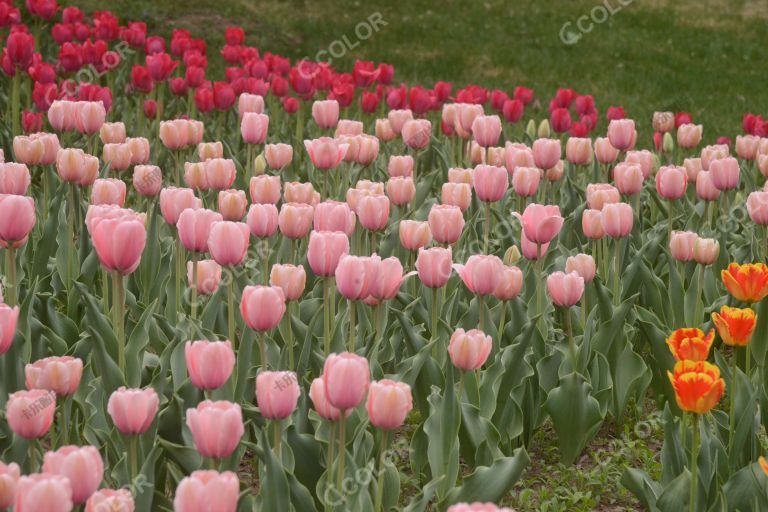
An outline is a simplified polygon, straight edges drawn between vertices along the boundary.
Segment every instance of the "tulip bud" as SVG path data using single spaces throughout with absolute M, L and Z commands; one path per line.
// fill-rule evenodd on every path
M 663 137 L 662 144 L 662 148 L 663 152 L 668 153 L 672 152 L 674 149 L 674 142 L 672 136 L 670 132 L 666 132 Z
M 266 159 L 261 152 L 256 158 L 254 162 L 254 176 L 259 176 L 264 174 L 267 168 L 267 163 Z
M 543 119 L 539 125 L 537 132 L 538 138 L 549 138 L 551 133 L 550 125 L 548 119 Z
M 520 251 L 516 245 L 512 245 L 512 246 L 508 248 L 504 255 L 503 260 L 504 264 L 508 266 L 513 266 L 517 264 L 522 257 Z

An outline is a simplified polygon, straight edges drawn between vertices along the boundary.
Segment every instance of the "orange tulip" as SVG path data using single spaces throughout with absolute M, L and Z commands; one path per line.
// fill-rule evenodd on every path
M 669 348 L 676 360 L 682 360 L 703 361 L 707 359 L 710 348 L 714 340 L 714 329 L 712 329 L 705 335 L 703 331 L 697 328 L 683 328 L 673 331 L 666 341 Z
M 731 263 L 726 270 L 721 271 L 721 277 L 724 284 L 732 296 L 738 300 L 749 303 L 759 302 L 768 295 L 768 267 L 763 263 L 741 264 Z
M 699 414 L 707 413 L 714 407 L 724 394 L 725 382 L 720 376 L 719 367 L 704 361 L 691 361 L 685 360 L 677 362 L 674 368 L 674 373 L 668 371 L 668 376 L 674 389 L 678 406 L 684 411 Z
M 761 456 L 758 460 L 760 466 L 764 473 L 768 476 L 768 461 L 766 461 L 765 457 Z
M 755 312 L 750 308 L 735 308 L 727 306 L 722 306 L 720 313 L 712 313 L 712 320 L 722 339 L 725 344 L 733 346 L 746 346 L 750 342 L 756 326 L 757 316 Z

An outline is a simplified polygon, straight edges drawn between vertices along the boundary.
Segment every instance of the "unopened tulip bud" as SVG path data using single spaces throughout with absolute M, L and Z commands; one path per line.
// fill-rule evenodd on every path
M 719 242 L 714 239 L 698 238 L 695 242 L 693 248 L 693 258 L 697 263 L 705 266 L 713 264 L 718 258 L 720 250 Z
M 508 266 L 513 266 L 517 264 L 522 257 L 521 253 L 516 245 L 512 245 L 514 246 L 509 247 L 505 253 L 503 259 L 504 264 Z
M 534 119 L 530 119 L 526 126 L 526 134 L 532 141 L 536 136 L 536 124 Z
M 548 119 L 543 119 L 539 125 L 537 131 L 538 138 L 549 138 L 551 133 L 550 125 Z
M 667 153 L 671 153 L 674 149 L 674 142 L 672 136 L 670 132 L 665 132 L 662 141 L 662 148 L 663 152 Z
M 260 154 L 255 158 L 253 172 L 255 176 L 259 176 L 264 174 L 266 170 L 268 165 L 266 159 L 263 154 Z

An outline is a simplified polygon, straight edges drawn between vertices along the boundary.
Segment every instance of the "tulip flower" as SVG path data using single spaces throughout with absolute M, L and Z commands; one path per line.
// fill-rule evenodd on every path
M 72 485 L 68 477 L 47 473 L 36 473 L 20 477 L 17 484 L 14 506 L 14 511 L 19 512 L 45 511 L 50 512 L 71 512 L 74 506 L 72 494 Z
M 247 199 L 244 191 L 240 190 L 230 189 L 219 191 L 218 197 L 218 210 L 221 214 L 224 220 L 238 222 L 245 216 L 247 205 Z
M 187 278 L 189 288 L 196 286 L 196 290 L 197 295 L 211 295 L 217 290 L 222 278 L 222 269 L 220 265 L 213 260 L 201 260 L 197 262 L 197 274 L 193 274 L 193 262 L 187 262 Z
M 694 257 L 693 253 L 695 244 L 698 239 L 698 235 L 693 232 L 681 231 L 673 231 L 669 243 L 670 254 L 676 261 L 687 262 L 693 260 Z
M 228 471 L 219 473 L 211 470 L 199 470 L 193 472 L 190 476 L 183 478 L 177 487 L 175 497 L 173 502 L 174 512 L 201 512 L 201 504 L 205 505 L 207 510 L 219 512 L 236 512 L 239 498 L 239 480 L 236 474 Z
M 8 464 L 0 462 L 0 509 L 5 509 L 9 508 L 14 504 L 16 492 L 16 489 L 21 472 L 18 464 L 12 462 Z
M 195 446 L 201 456 L 216 459 L 222 459 L 230 456 L 237 448 L 244 433 L 244 428 L 241 408 L 238 404 L 226 401 L 214 401 L 206 400 L 198 404 L 196 408 L 188 409 L 186 415 L 186 423 L 192 435 Z
M 158 166 L 150 165 L 135 165 L 132 179 L 133 185 L 138 194 L 145 197 L 154 197 L 160 193 L 162 185 L 162 172 Z
M 499 507 L 491 503 L 485 503 L 476 502 L 472 503 L 458 503 L 448 507 L 447 512 L 514 512 L 513 509 L 506 507 Z
M 261 371 L 256 377 L 256 399 L 261 415 L 267 419 L 276 420 L 278 426 L 280 420 L 288 418 L 295 411 L 301 391 L 295 373 L 282 371 Z M 274 448 L 279 455 L 279 444 Z M 278 434 L 275 434 L 277 444 Z
M 433 204 L 428 215 L 428 220 L 430 231 L 434 240 L 440 243 L 450 245 L 455 244 L 461 236 L 465 223 L 463 213 L 459 207 L 450 205 L 441 205 Z
M 586 190 L 587 205 L 589 209 L 601 210 L 605 204 L 617 203 L 620 202 L 620 194 L 618 189 L 610 184 L 602 183 L 589 183 Z
M 53 356 L 41 359 L 25 366 L 26 385 L 28 389 L 42 389 L 55 392 L 57 396 L 69 396 L 75 393 L 80 383 L 83 370 L 83 363 L 81 359 L 68 356 L 57 357 Z
M 558 206 L 552 205 L 529 204 L 525 209 L 522 215 L 516 212 L 512 214 L 520 220 L 525 237 L 538 245 L 546 244 L 556 237 L 560 230 L 564 221 Z
M 466 331 L 460 328 L 453 333 L 450 339 L 448 350 L 451 361 L 454 365 L 461 370 L 468 371 L 473 371 L 481 367 L 486 361 L 491 351 L 493 344 L 491 337 L 487 335 L 482 331 L 477 329 Z
M 104 464 L 98 449 L 92 446 L 79 447 L 75 446 L 65 446 L 55 451 L 46 453 L 44 459 L 42 470 L 47 473 L 59 475 L 68 478 L 72 489 L 72 499 L 75 504 L 83 504 L 97 490 L 103 479 L 104 473 Z
M 86 503 L 85 508 L 85 512 L 134 512 L 135 508 L 135 503 L 131 492 L 126 489 L 120 489 L 116 490 L 110 489 L 101 489 L 92 494 Z
M 20 311 L 18 306 L 11 307 L 3 303 L 0 303 L 0 354 L 5 354 L 11 347 L 15 335 Z
M 192 384 L 199 389 L 206 391 L 215 390 L 224 385 L 231 375 L 235 364 L 235 355 L 230 341 L 213 341 L 202 340 L 200 341 L 188 341 L 185 345 L 185 357 L 187 368 Z
M 671 353 L 677 361 L 687 360 L 694 361 L 706 361 L 715 336 L 714 328 L 705 334 L 701 329 L 695 328 L 681 328 L 672 332 L 666 341 Z
M 399 238 L 402 246 L 409 251 L 417 251 L 421 248 L 427 246 L 432 240 L 432 233 L 428 222 L 422 222 L 410 220 L 401 220 L 399 223 Z
M 737 300 L 751 304 L 759 302 L 768 296 L 768 267 L 763 263 L 741 264 L 731 263 L 727 268 L 721 271 L 721 276 L 723 283 L 731 295 Z
M 320 201 L 320 195 L 314 189 L 312 183 L 290 182 L 286 182 L 284 185 L 283 198 L 285 203 L 299 203 L 308 204 L 315 207 Z
M 282 169 L 291 163 L 293 156 L 293 147 L 289 144 L 278 143 L 280 144 L 265 144 L 264 155 L 268 165 L 272 169 L 278 170 Z
M 534 162 L 536 167 L 546 170 L 554 167 L 560 160 L 562 153 L 560 140 L 541 138 L 534 141 L 532 147 Z
M 633 120 L 627 119 L 616 119 L 610 121 L 608 129 L 608 139 L 613 147 L 621 151 L 626 151 L 630 149 L 634 146 L 636 137 L 635 124 Z
M 240 307 L 242 317 L 246 325 L 259 333 L 259 342 L 261 353 L 262 370 L 266 369 L 268 364 L 264 333 L 276 327 L 280 322 L 286 310 L 285 297 L 282 288 L 275 286 L 246 286 L 243 290 Z
M 10 429 L 17 435 L 25 439 L 32 440 L 45 436 L 50 430 L 55 412 L 56 402 L 56 396 L 54 392 L 40 389 L 36 389 L 28 391 L 18 391 L 9 395 L 6 405 L 6 416 Z
M 712 312 L 712 320 L 721 338 L 726 345 L 746 347 L 750 342 L 756 326 L 757 320 L 757 314 L 750 308 L 740 309 L 727 306 L 722 306 L 719 312 Z
M 322 137 L 314 140 L 305 140 L 304 144 L 313 165 L 317 168 L 325 171 L 336 168 L 343 159 L 350 145 L 345 143 L 340 143 L 335 140 L 328 137 Z M 327 183 L 328 175 L 324 173 L 323 197 L 327 198 Z

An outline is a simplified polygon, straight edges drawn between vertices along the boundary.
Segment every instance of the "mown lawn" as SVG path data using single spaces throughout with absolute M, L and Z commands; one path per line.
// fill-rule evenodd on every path
M 223 38 L 223 28 L 231 23 L 245 26 L 250 44 L 295 58 L 314 55 L 346 37 L 352 47 L 333 63 L 345 69 L 356 59 L 388 60 L 396 65 L 396 80 L 430 85 L 439 78 L 460 85 L 475 83 L 508 89 L 520 84 L 535 88 L 545 103 L 558 87 L 569 86 L 580 92 L 594 94 L 600 111 L 619 103 L 647 129 L 653 110 L 689 110 L 705 127 L 705 141 L 712 141 L 718 135 L 734 135 L 740 131 L 741 116 L 745 110 L 768 113 L 768 83 L 763 66 L 768 56 L 768 11 L 763 0 L 489 0 L 478 2 L 459 0 L 393 2 L 384 0 L 352 1 L 307 0 L 189 0 L 182 2 L 163 0 L 112 0 L 107 6 L 122 16 L 145 20 L 153 31 L 168 34 L 174 28 L 187 28 L 210 41 L 214 55 Z M 364 41 L 355 35 L 355 27 L 378 13 L 386 24 Z M 579 34 L 577 23 L 581 15 L 601 20 L 610 9 L 607 21 L 599 24 L 590 21 L 592 29 L 571 46 L 561 40 Z M 93 9 L 105 8 L 103 1 L 77 0 L 77 4 Z

